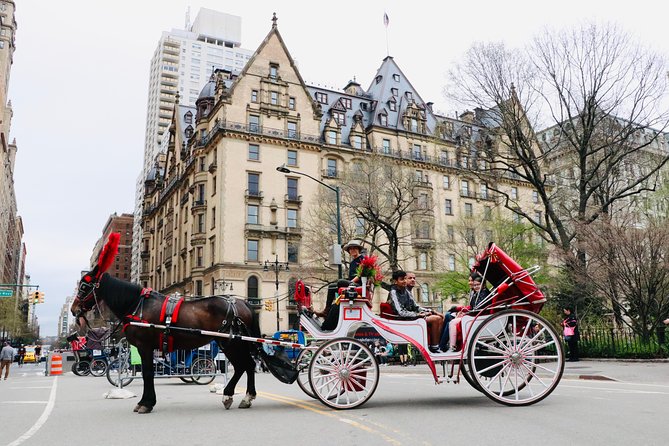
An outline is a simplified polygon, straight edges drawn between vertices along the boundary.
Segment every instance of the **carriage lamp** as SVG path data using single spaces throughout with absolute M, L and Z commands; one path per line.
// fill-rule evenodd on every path
M 278 254 L 277 254 L 274 261 L 265 260 L 263 266 L 263 271 L 266 272 L 273 270 L 275 274 L 275 293 L 276 313 L 276 317 L 277 331 L 280 331 L 280 324 L 279 301 L 279 274 L 282 270 L 285 271 L 290 271 L 288 262 L 279 262 L 278 259 Z
M 285 163 L 275 169 L 278 171 L 286 174 L 290 173 L 307 177 L 315 181 L 321 185 L 335 192 L 336 198 L 336 206 L 337 246 L 333 251 L 340 252 L 342 243 L 341 236 L 341 222 L 340 199 L 340 191 L 339 186 L 331 186 L 316 178 L 306 173 L 301 172 L 289 169 L 285 164 Z M 343 271 L 341 261 L 338 262 L 338 278 L 343 279 Z

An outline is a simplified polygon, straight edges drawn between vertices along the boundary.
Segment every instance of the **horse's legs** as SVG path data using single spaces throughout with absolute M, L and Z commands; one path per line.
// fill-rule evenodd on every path
M 244 353 L 242 360 L 244 365 L 245 371 L 247 375 L 247 391 L 245 396 L 240 403 L 239 408 L 245 409 L 246 408 L 250 408 L 252 403 L 256 396 L 255 379 L 255 361 L 250 353 L 250 349 L 248 345 L 243 345 Z
M 138 349 L 140 354 L 142 365 L 143 391 L 142 397 L 137 405 L 135 406 L 134 411 L 140 413 L 147 413 L 151 412 L 156 403 L 156 397 L 154 385 L 153 353 L 152 348 L 142 348 L 141 350 Z
M 234 373 L 233 375 L 224 389 L 223 403 L 226 409 L 229 409 L 232 404 L 235 388 L 245 370 L 244 368 L 242 359 L 239 353 L 239 344 L 232 344 L 224 351 L 234 369 Z

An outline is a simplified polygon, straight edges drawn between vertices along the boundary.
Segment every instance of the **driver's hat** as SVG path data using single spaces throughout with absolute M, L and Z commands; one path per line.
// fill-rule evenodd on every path
M 347 252 L 349 252 L 349 248 L 356 247 L 362 250 L 364 246 L 363 245 L 363 241 L 355 239 L 354 239 L 345 244 L 342 249 Z

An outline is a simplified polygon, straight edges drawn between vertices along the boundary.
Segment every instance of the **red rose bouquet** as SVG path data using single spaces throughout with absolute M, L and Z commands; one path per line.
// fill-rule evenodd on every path
M 380 285 L 383 278 L 383 276 L 380 271 L 380 268 L 377 262 L 378 258 L 377 256 L 364 256 L 362 260 L 358 266 L 356 270 L 356 275 L 361 278 L 365 277 L 370 282 L 377 286 Z

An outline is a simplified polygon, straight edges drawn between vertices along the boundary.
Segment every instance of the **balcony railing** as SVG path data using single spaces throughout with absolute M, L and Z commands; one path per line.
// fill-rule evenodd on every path
M 461 188 L 460 192 L 460 196 L 466 198 L 470 198 L 475 199 L 476 197 L 476 193 L 470 190 L 462 190 Z
M 206 205 L 206 200 L 202 199 L 196 199 L 198 200 L 193 200 L 191 209 L 194 210 L 200 207 L 205 207 Z
M 302 201 L 302 197 L 303 196 L 291 193 L 285 195 L 285 201 L 293 203 L 301 203 Z
M 247 189 L 245 192 L 245 196 L 248 198 L 252 198 L 261 199 L 263 198 L 263 192 L 258 190 L 252 189 Z
M 327 168 L 329 169 L 323 169 L 322 172 L 322 176 L 326 178 L 339 178 L 339 171 L 338 173 L 337 169 L 333 169 Z

